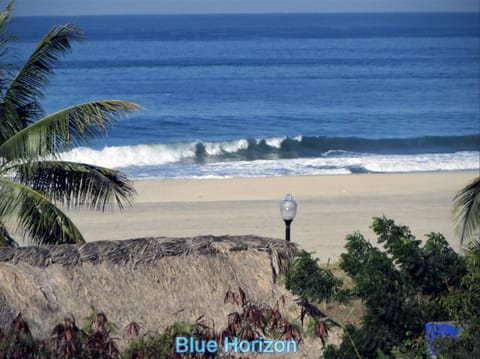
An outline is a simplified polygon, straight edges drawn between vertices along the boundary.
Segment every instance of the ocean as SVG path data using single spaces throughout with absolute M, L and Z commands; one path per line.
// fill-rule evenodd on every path
M 12 62 L 23 63 L 41 38 L 53 25 L 73 22 L 84 31 L 86 41 L 77 45 L 58 65 L 42 103 L 47 113 L 88 101 L 114 98 L 134 101 L 141 105 L 141 110 L 117 121 L 107 136 L 63 154 L 62 159 L 91 163 L 122 170 L 132 178 L 206 178 L 332 174 L 476 170 L 480 169 L 480 22 L 478 14 L 269 14 L 247 15 L 167 15 L 56 17 L 15 17 L 8 30 L 17 36 L 10 49 Z

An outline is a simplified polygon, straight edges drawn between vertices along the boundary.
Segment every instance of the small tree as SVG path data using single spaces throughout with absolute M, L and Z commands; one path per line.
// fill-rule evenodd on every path
M 467 274 L 461 280 L 460 288 L 450 287 L 447 295 L 441 298 L 442 305 L 447 309 L 451 318 L 462 325 L 464 329 L 460 334 L 457 341 L 445 341 L 441 342 L 438 352 L 446 358 L 459 359 L 476 358 L 480 357 L 480 243 L 472 244 L 466 255 Z
M 366 311 L 360 328 L 349 328 L 348 332 L 351 338 L 345 338 L 339 348 L 330 347 L 325 354 L 325 358 L 349 358 L 357 356 L 351 343 L 355 342 L 362 356 L 375 357 L 381 353 L 390 354 L 394 347 L 403 345 L 408 350 L 424 350 L 417 339 L 423 335 L 425 321 L 434 321 L 449 320 L 453 318 L 439 299 L 444 296 L 453 288 L 460 288 L 466 269 L 465 260 L 451 249 L 443 236 L 437 233 L 429 234 L 424 246 L 413 236 L 408 227 L 395 224 L 393 220 L 383 217 L 374 219 L 372 228 L 378 237 L 378 246 L 374 246 L 358 232 L 347 236 L 346 252 L 341 255 L 340 266 L 353 280 L 352 292 L 364 302 Z
M 286 277 L 286 288 L 295 294 L 310 301 L 317 302 L 329 302 L 334 299 L 344 300 L 347 296 L 346 290 L 342 288 L 344 282 L 340 279 L 335 277 L 333 273 L 328 269 L 321 268 L 318 264 L 319 258 L 314 259 L 311 253 L 302 250 L 295 259 Z

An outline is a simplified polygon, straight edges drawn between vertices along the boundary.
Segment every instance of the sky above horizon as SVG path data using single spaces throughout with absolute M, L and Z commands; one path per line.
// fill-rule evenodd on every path
M 82 0 L 78 1 L 58 0 L 16 0 L 14 14 L 19 16 L 79 15 L 132 14 L 183 14 L 206 13 L 253 13 L 328 12 L 436 12 L 440 11 L 445 12 L 455 11 L 468 12 L 480 12 L 480 0 Z M 0 0 L 0 4 L 3 9 L 9 1 Z

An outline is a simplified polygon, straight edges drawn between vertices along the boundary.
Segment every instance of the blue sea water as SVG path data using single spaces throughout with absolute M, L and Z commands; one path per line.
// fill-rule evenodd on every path
M 48 113 L 85 101 L 113 98 L 135 101 L 142 106 L 142 110 L 118 121 L 106 137 L 64 154 L 63 159 L 93 163 L 121 169 L 134 178 L 227 177 L 310 174 L 468 170 L 480 169 L 480 22 L 478 14 L 298 14 L 244 15 L 174 15 L 59 17 L 17 17 L 9 29 L 19 37 L 11 51 L 19 63 L 25 60 L 40 39 L 53 25 L 74 22 L 85 32 L 86 41 L 60 62 L 42 103 Z

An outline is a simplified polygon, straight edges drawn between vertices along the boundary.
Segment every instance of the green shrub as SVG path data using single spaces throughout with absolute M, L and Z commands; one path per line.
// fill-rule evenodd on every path
M 324 301 L 329 302 L 333 299 L 341 299 L 343 302 L 347 296 L 347 291 L 342 288 L 344 282 L 340 279 L 335 277 L 331 270 L 321 268 L 318 264 L 318 258 L 314 259 L 311 253 L 302 250 L 295 259 L 286 277 L 286 288 L 295 294 L 312 302 L 320 302 Z
M 457 340 L 453 340 L 450 338 L 442 338 L 435 343 L 437 355 L 438 358 L 459 359 L 463 359 L 480 358 L 480 327 L 470 326 L 465 331 L 461 332 Z
M 467 272 L 465 259 L 453 251 L 441 234 L 433 233 L 429 234 L 424 245 L 412 235 L 408 227 L 395 224 L 393 220 L 383 217 L 374 219 L 372 227 L 377 236 L 377 246 L 373 245 L 358 232 L 346 237 L 346 252 L 341 255 L 340 266 L 353 280 L 352 294 L 360 298 L 364 302 L 366 308 L 361 327 L 348 329 L 349 336 L 345 336 L 339 348 L 329 347 L 324 358 L 352 358 L 353 341 L 362 357 L 375 358 L 381 353 L 391 355 L 393 350 L 409 352 L 411 357 L 421 356 L 424 349 L 418 343 L 422 342 L 425 322 L 451 320 L 454 316 L 442 300 L 452 292 L 461 291 Z

